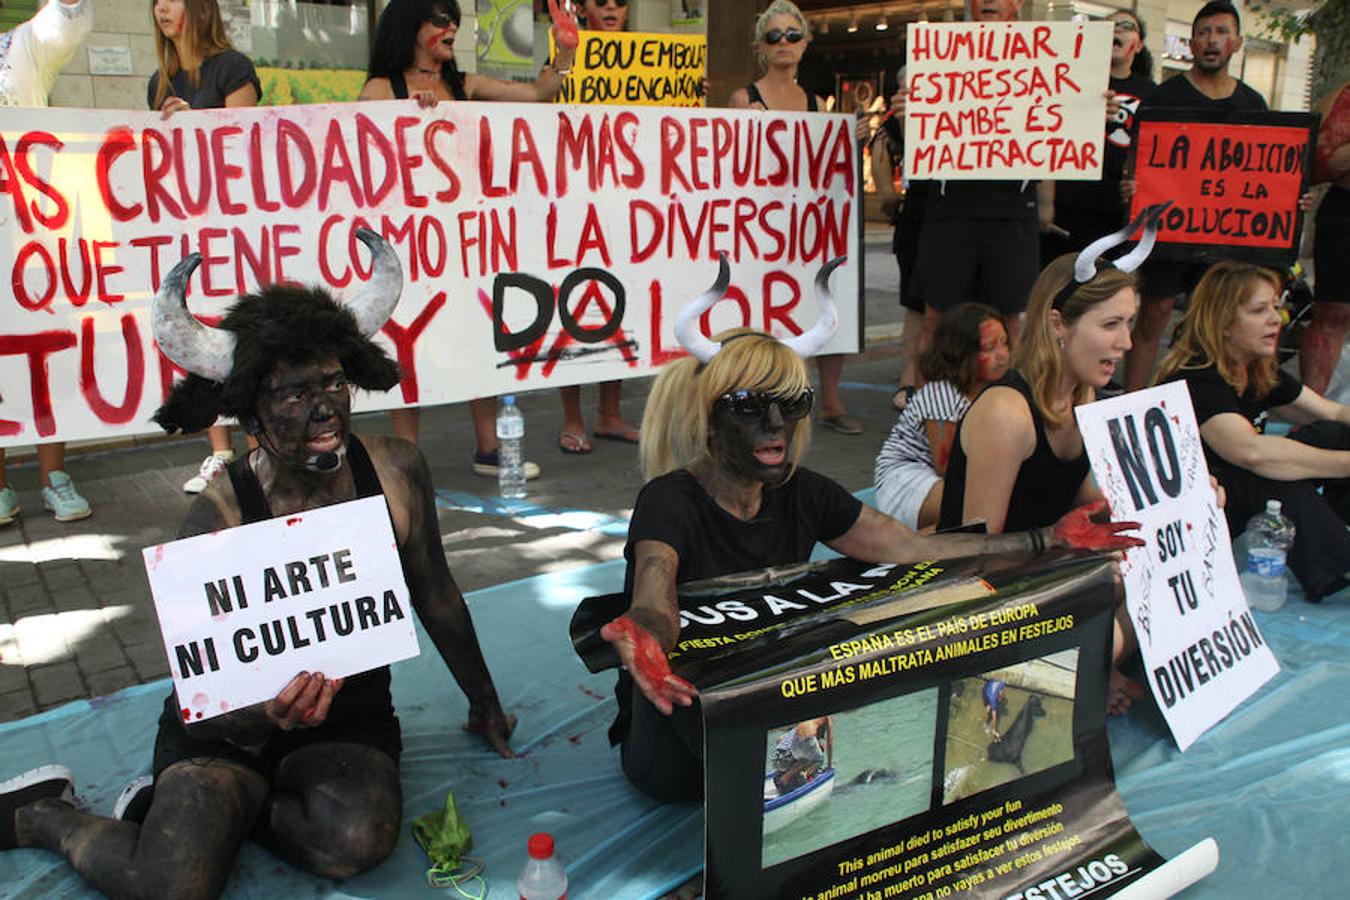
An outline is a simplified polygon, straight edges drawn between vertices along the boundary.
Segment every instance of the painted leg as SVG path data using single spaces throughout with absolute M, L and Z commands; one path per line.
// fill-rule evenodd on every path
M 219 760 L 178 761 L 156 777 L 154 798 L 143 825 L 109 819 L 82 812 L 59 800 L 44 800 L 19 809 L 14 816 L 20 845 L 51 850 L 65 857 L 83 878 L 110 898 L 139 897 L 210 898 L 221 895 L 245 835 L 262 806 L 267 784 L 259 774 L 238 764 Z
M 1337 366 L 1345 339 L 1350 330 L 1350 303 L 1318 301 L 1314 306 L 1312 320 L 1304 334 L 1299 358 L 1300 376 L 1305 385 L 1320 394 L 1325 394 L 1332 375 Z
M 254 836 L 278 855 L 304 870 L 328 878 L 347 878 L 374 867 L 388 857 L 397 843 L 401 819 L 402 802 L 397 763 L 385 753 L 367 746 L 337 742 L 313 744 L 290 753 L 277 766 L 270 795 Z
M 390 418 L 394 433 L 398 437 L 415 444 L 419 442 L 420 428 L 420 408 L 414 407 L 404 408 L 390 410 Z

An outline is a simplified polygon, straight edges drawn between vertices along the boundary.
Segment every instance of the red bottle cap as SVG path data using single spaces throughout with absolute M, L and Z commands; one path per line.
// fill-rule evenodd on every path
M 541 832 L 531 835 L 528 842 L 528 852 L 530 857 L 541 860 L 550 858 L 554 852 L 554 840 L 550 834 Z

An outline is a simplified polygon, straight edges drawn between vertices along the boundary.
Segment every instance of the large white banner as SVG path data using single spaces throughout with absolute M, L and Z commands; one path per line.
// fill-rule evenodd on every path
M 907 100 L 905 116 L 905 171 L 908 178 L 960 180 L 983 179 L 1100 179 L 1105 133 L 1105 92 L 1108 83 L 1112 29 L 1111 22 L 1015 22 L 919 23 L 907 25 Z
M 274 281 L 325 285 L 345 295 L 369 278 L 369 256 L 353 232 L 366 225 L 392 241 L 404 265 L 404 294 L 381 338 L 405 371 L 401 388 L 362 402 L 362 409 L 452 402 L 507 392 L 648 375 L 681 354 L 672 327 L 681 306 L 714 281 L 719 251 L 732 259 L 731 289 L 703 322 L 709 332 L 744 324 L 782 336 L 800 333 L 815 321 L 814 273 L 833 256 L 850 258 L 832 277 L 841 326 L 825 352 L 855 352 L 859 335 L 856 152 L 851 117 L 841 115 L 446 102 L 426 111 L 410 101 L 186 112 L 172 117 L 110 110 L 0 109 L 0 270 L 13 286 L 0 306 L 0 446 L 145 432 L 174 374 L 149 335 L 149 302 L 163 274 L 187 252 L 204 258 L 190 284 L 189 308 L 203 319 L 222 315 L 237 294 Z
M 1095 478 L 1118 519 L 1139 521 L 1146 546 L 1129 551 L 1121 565 L 1128 608 L 1153 693 L 1182 751 L 1279 671 L 1279 666 L 1252 618 L 1236 572 L 1226 520 L 1216 505 L 1189 394 L 1184 382 L 1174 382 L 1075 408 Z
M 301 671 L 318 672 L 329 678 L 344 677 L 418 655 L 412 608 L 383 496 L 361 499 L 145 548 L 143 556 L 183 720 L 195 722 L 273 698 Z

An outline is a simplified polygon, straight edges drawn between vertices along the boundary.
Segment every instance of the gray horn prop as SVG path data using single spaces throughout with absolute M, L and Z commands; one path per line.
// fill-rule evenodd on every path
M 1157 227 L 1162 213 L 1172 202 L 1168 201 L 1144 209 L 1130 222 L 1119 230 L 1096 240 L 1083 249 L 1075 261 L 1074 280 L 1081 284 L 1091 280 L 1097 273 L 1096 260 L 1107 251 L 1129 240 L 1130 236 L 1146 222 L 1144 235 L 1134 250 L 1114 263 L 1115 268 L 1125 272 L 1133 272 L 1151 252 L 1157 233 Z
M 833 271 L 846 261 L 847 256 L 840 256 L 824 264 L 815 276 L 815 286 L 818 304 L 817 321 L 811 329 L 798 336 L 782 340 L 782 342 L 803 358 L 808 358 L 817 354 L 831 338 L 837 329 L 839 319 L 837 305 L 830 290 L 829 281 Z
M 685 306 L 677 317 L 674 330 L 677 340 L 700 364 L 707 364 L 720 349 L 721 344 L 705 337 L 699 327 L 699 318 L 726 294 L 729 284 L 730 273 L 727 255 L 719 252 L 719 272 L 713 285 Z
M 193 253 L 178 262 L 164 279 L 152 303 L 152 333 L 161 351 L 174 363 L 186 371 L 215 382 L 224 382 L 232 370 L 236 336 L 229 330 L 209 327 L 192 315 L 186 304 L 186 290 L 189 278 L 201 261 L 200 253 Z
M 1134 272 L 1150 254 L 1156 241 L 1161 218 L 1166 209 L 1172 205 L 1171 200 L 1145 208 L 1143 214 L 1146 218 L 1144 232 L 1139 242 L 1133 250 L 1115 261 L 1114 265 L 1118 270 L 1128 273 Z
M 391 315 L 399 301 L 403 284 L 403 274 L 401 264 L 396 253 L 388 242 L 372 230 L 360 227 L 354 235 L 369 248 L 372 254 L 372 275 L 366 286 L 353 297 L 343 300 L 343 304 L 355 317 L 360 332 L 367 337 L 376 334 Z

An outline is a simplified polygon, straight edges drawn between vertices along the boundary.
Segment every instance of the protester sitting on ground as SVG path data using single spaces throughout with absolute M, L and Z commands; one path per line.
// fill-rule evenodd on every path
M 1008 337 L 997 309 L 979 304 L 958 304 L 942 316 L 932 345 L 921 360 L 920 369 L 925 382 L 900 414 L 874 464 L 877 508 L 915 530 L 930 528 L 937 523 L 943 495 L 943 481 L 957 428 L 973 400 L 986 387 L 1006 375 L 1009 365 Z
M 1130 344 L 1130 330 L 1139 305 L 1134 270 L 1152 248 L 1160 209 L 1154 209 L 1140 246 L 1114 263 L 1099 263 L 1098 255 L 1123 242 L 1140 227 L 1138 220 L 1077 254 L 1062 256 L 1041 272 L 1033 286 L 1021 344 L 1013 351 L 1012 370 L 978 396 L 962 421 L 952 451 L 942 496 L 939 529 L 982 521 L 990 533 L 1044 527 L 1081 503 L 1106 504 L 1091 476 L 1088 459 L 1072 408 L 1095 399 L 1095 392 L 1109 382 Z M 1143 693 L 1139 686 L 1113 670 L 1109 709 L 1118 712 Z M 1117 662 L 1134 650 L 1132 631 L 1122 608 L 1117 617 L 1114 657 Z
M 1232 535 L 1240 534 L 1249 518 L 1264 508 L 1267 500 L 1281 500 L 1283 512 L 1297 527 L 1288 562 L 1309 600 L 1314 602 L 1345 587 L 1350 569 L 1350 441 L 1350 407 L 1328 400 L 1277 367 L 1277 346 L 1281 322 L 1278 305 L 1281 283 L 1277 273 L 1246 263 L 1225 261 L 1215 264 L 1200 280 L 1159 373 L 1159 381 L 1184 380 L 1188 386 L 1210 470 L 1227 491 L 1226 513 Z M 1265 433 L 1271 414 L 1300 426 L 1287 437 Z
M 775 746 L 772 757 L 774 785 L 781 796 L 809 782 L 821 769 L 833 767 L 834 726 L 830 716 L 824 716 L 799 723 L 781 736 Z
M 733 92 L 729 101 L 730 108 L 784 111 L 818 111 L 826 109 L 826 101 L 797 84 L 798 67 L 811 39 L 809 24 L 800 9 L 789 0 L 773 0 L 756 19 L 754 45 L 756 56 L 765 74 L 752 83 Z M 828 354 L 815 357 L 820 379 L 820 423 L 838 434 L 854 436 L 863 433 L 862 423 L 847 410 L 839 391 L 845 360 L 843 354 Z
M 49 0 L 33 17 L 0 36 L 0 106 L 23 107 L 47 107 L 51 89 L 59 72 L 70 60 L 93 25 L 92 0 Z M 65 442 L 46 442 L 37 444 L 42 505 L 59 522 L 77 521 L 88 517 L 92 510 L 85 498 L 78 493 L 70 476 L 64 470 Z M 0 448 L 0 525 L 10 524 L 22 511 L 17 492 L 7 483 L 5 450 Z
M 371 339 L 396 304 L 403 276 L 393 249 L 370 231 L 359 235 L 374 252 L 376 276 L 362 293 L 340 304 L 323 290 L 277 284 L 236 301 L 217 330 L 206 327 L 186 311 L 183 294 L 200 257 L 192 256 L 171 270 L 155 299 L 155 340 L 168 357 L 188 372 L 155 416 L 167 431 L 197 431 L 224 415 L 233 415 L 257 437 L 260 446 L 230 466 L 191 506 L 179 536 L 198 535 L 364 497 L 385 496 L 411 601 L 433 642 L 469 699 L 468 730 L 479 733 L 504 757 L 515 721 L 502 710 L 465 604 L 446 564 L 428 466 L 415 446 L 396 438 L 351 434 L 352 387 L 386 391 L 400 380 L 397 365 Z M 271 701 L 187 725 L 172 692 L 166 700 L 155 744 L 149 803 L 136 796 L 117 806 L 122 819 L 97 817 L 70 805 L 70 771 L 50 766 L 9 782 L 0 796 L 0 848 L 33 847 L 59 852 L 92 886 L 111 896 L 185 897 L 216 896 L 222 891 L 243 840 L 249 835 L 304 871 L 332 878 L 350 877 L 383 861 L 397 843 L 401 823 L 400 730 L 390 696 L 390 669 L 385 666 L 341 680 L 301 671 Z
M 156 27 L 155 38 L 159 67 L 150 77 L 147 87 L 147 106 L 160 111 L 167 117 L 188 109 L 255 107 L 261 98 L 261 85 L 252 62 L 230 43 L 216 0 L 152 0 L 151 11 Z M 182 485 L 186 493 L 199 494 L 221 474 L 235 457 L 230 427 L 226 425 L 213 425 L 206 429 L 211 452 L 202 462 L 197 473 Z
M 1099 235 L 1114 230 L 1127 215 L 1127 206 L 1120 193 L 1120 185 L 1131 146 L 1136 110 L 1156 86 L 1152 78 L 1152 57 L 1146 46 L 1143 20 L 1132 10 L 1120 9 L 1109 14 L 1113 29 L 1108 88 L 1114 99 L 1114 113 L 1107 116 L 1101 179 L 1093 181 L 1041 181 L 1038 185 L 1038 212 L 1040 220 L 1040 260 L 1043 267 L 1064 253 L 1080 251 Z
M 620 744 L 624 773 L 637 787 L 660 800 L 695 800 L 702 793 L 702 725 L 694 687 L 672 674 L 665 654 L 677 644 L 680 627 L 677 584 L 770 566 L 804 562 L 818 540 L 846 556 L 868 561 L 897 563 L 1068 545 L 1070 533 L 1082 535 L 1073 545 L 1103 549 L 1137 545 L 1140 541 L 1116 534 L 1134 523 L 1091 525 L 1086 509 L 1073 510 L 1052 527 L 1013 535 L 921 535 L 857 500 L 835 482 L 800 465 L 810 434 L 809 415 L 814 399 L 803 358 L 828 341 L 835 321 L 827 281 L 834 264 L 825 266 L 815 280 L 822 318 L 804 334 L 782 341 L 757 330 L 738 329 L 723 333 L 715 343 L 697 330 L 701 314 L 724 296 L 731 278 L 725 255 L 715 284 L 680 313 L 675 334 L 691 355 L 665 366 L 652 388 L 643 422 L 641 452 L 646 483 L 637 498 L 625 548 L 625 592 L 632 600 L 627 613 L 603 626 L 600 636 L 613 645 L 624 668 L 615 687 L 620 713 L 610 732 L 611 743 Z
M 392 0 L 379 16 L 367 77 L 358 100 L 416 99 L 423 107 L 453 101 L 552 102 L 562 87 L 562 74 L 571 69 L 576 42 L 560 41 L 556 60 L 544 66 L 533 82 L 515 82 L 459 71 L 454 54 L 454 43 L 462 16 L 457 0 Z M 475 435 L 474 474 L 495 478 L 498 474 L 498 448 L 495 430 L 496 397 L 486 397 L 469 400 Z M 420 410 L 414 406 L 390 412 L 395 434 L 416 444 L 420 427 Z M 524 465 L 527 480 L 539 477 L 540 468 L 528 460 Z
M 1325 95 L 1315 107 L 1322 116 L 1316 148 L 1313 181 L 1330 183 L 1317 209 L 1314 232 L 1314 276 L 1315 301 L 1311 322 L 1304 333 L 1299 353 L 1300 375 L 1305 385 L 1319 393 L 1325 393 L 1338 364 L 1345 340 L 1350 331 L 1350 81 L 1346 81 Z
M 998 729 L 998 723 L 1000 707 L 1006 705 L 1005 691 L 1006 687 L 1005 682 L 995 679 L 987 679 L 984 683 L 982 692 L 983 714 L 986 731 L 990 733 L 994 741 L 1001 741 L 1002 737 Z

